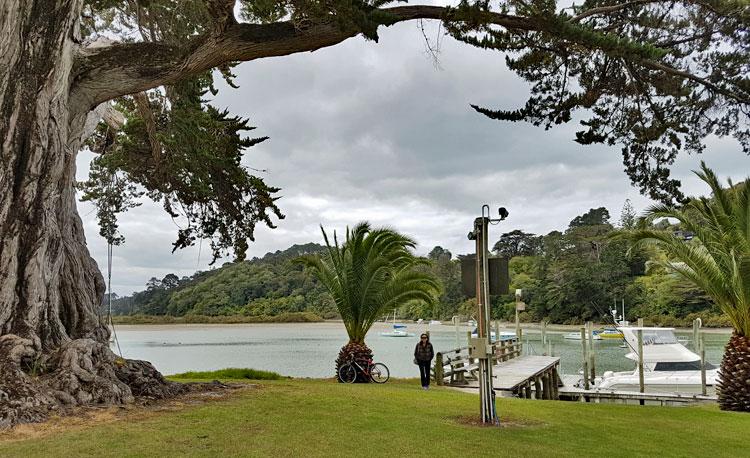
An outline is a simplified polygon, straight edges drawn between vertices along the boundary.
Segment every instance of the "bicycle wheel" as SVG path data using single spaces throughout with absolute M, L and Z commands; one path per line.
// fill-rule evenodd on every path
M 346 364 L 341 366 L 338 374 L 340 382 L 345 383 L 353 383 L 356 379 L 357 373 L 356 369 L 353 364 Z
M 373 382 L 381 384 L 387 382 L 389 379 L 389 369 L 382 363 L 376 363 L 371 366 L 370 371 L 370 377 Z

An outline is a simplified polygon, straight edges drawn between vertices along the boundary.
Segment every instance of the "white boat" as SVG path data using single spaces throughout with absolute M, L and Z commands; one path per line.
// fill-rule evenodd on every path
M 515 332 L 507 331 L 501 331 L 499 336 L 500 340 L 508 340 L 516 338 Z M 492 341 L 497 341 L 497 337 L 495 331 L 490 332 Z M 475 328 L 472 332 L 471 336 L 474 338 L 478 337 L 478 329 Z
M 442 325 L 442 322 L 438 320 L 431 320 L 429 323 L 429 325 Z
M 563 338 L 569 340 L 582 340 L 581 333 L 579 332 L 569 332 L 571 333 L 564 334 Z M 593 331 L 593 335 L 592 340 L 602 340 L 602 338 L 599 334 L 599 331 Z
M 381 332 L 380 335 L 386 337 L 412 337 L 416 334 L 411 333 L 406 330 L 407 326 L 400 323 L 396 323 L 396 311 L 394 310 L 392 326 L 393 326 L 393 330 L 389 332 Z
M 668 392 L 701 393 L 701 382 L 700 357 L 680 343 L 674 334 L 674 328 L 620 327 L 628 346 L 632 351 L 625 356 L 637 364 L 638 358 L 637 330 L 642 330 L 643 336 L 644 385 L 647 392 L 668 393 Z M 637 366 L 634 371 L 618 372 L 606 371 L 602 377 L 596 380 L 595 388 L 628 391 L 639 391 L 639 372 Z M 718 368 L 706 362 L 706 382 L 708 394 L 714 394 L 718 376 Z

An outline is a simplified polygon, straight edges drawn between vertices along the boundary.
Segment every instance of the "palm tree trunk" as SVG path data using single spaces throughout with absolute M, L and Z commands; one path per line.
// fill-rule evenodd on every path
M 336 378 L 340 383 L 339 374 L 339 370 L 341 366 L 348 363 L 354 359 L 358 361 L 365 361 L 372 358 L 373 356 L 372 350 L 363 343 L 365 342 L 360 343 L 351 341 L 344 345 L 341 349 L 335 363 Z M 361 383 L 365 383 L 370 381 L 369 377 L 365 377 L 364 374 L 358 372 L 356 382 Z
M 725 348 L 725 353 L 721 364 L 718 396 L 720 408 L 724 410 L 750 412 L 750 338 L 733 332 L 731 337 Z

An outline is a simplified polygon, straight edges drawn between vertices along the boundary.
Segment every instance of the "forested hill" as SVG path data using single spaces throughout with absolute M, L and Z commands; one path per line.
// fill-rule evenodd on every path
M 153 278 L 146 284 L 146 290 L 113 301 L 113 315 L 131 315 L 135 314 L 180 316 L 189 315 L 201 315 L 212 316 L 223 315 L 274 316 L 284 313 L 311 311 L 321 317 L 336 317 L 336 311 L 332 301 L 317 280 L 304 272 L 301 266 L 292 262 L 294 258 L 323 250 L 323 246 L 313 243 L 295 245 L 285 250 L 267 254 L 261 258 L 234 263 L 227 263 L 213 270 L 198 272 L 192 276 L 180 278 L 173 274 L 168 274 L 162 279 Z
M 628 251 L 627 244 L 612 237 L 614 233 L 634 226 L 635 216 L 631 206 L 626 205 L 618 222 L 612 222 L 606 207 L 592 209 L 571 220 L 567 228 L 540 236 L 516 229 L 499 235 L 493 247 L 494 253 L 510 258 L 511 291 L 521 287 L 527 307 L 521 317 L 525 322 L 547 320 L 554 323 L 580 323 L 587 320 L 607 322 L 612 303 L 625 301 L 627 318 L 632 321 L 639 317 L 645 318 L 646 324 L 689 325 L 693 318 L 700 316 L 705 325 L 725 325 L 726 321 L 700 290 L 665 269 L 663 265 L 671 261 L 657 249 L 649 248 Z M 172 274 L 148 282 L 146 290 L 114 301 L 114 313 L 118 315 L 144 315 L 236 317 L 248 317 L 252 320 L 306 312 L 324 318 L 338 317 L 333 303 L 318 281 L 292 261 L 298 256 L 323 250 L 323 246 L 310 242 L 243 262 L 225 264 L 219 268 L 180 279 Z M 443 292 L 435 309 L 414 303 L 399 309 L 399 317 L 449 320 L 453 315 L 470 316 L 475 313 L 474 299 L 464 296 L 460 286 L 460 261 L 449 251 L 438 246 L 428 253 L 430 263 L 424 267 L 437 277 L 443 285 Z M 514 298 L 510 295 L 492 297 L 492 318 L 514 319 Z M 670 230 L 689 244 L 693 235 L 660 220 L 658 229 Z

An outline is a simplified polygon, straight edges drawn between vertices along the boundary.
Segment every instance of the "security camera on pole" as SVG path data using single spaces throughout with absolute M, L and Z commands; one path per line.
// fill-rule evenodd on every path
M 494 351 L 490 336 L 489 326 L 490 320 L 490 304 L 489 299 L 490 289 L 488 275 L 488 225 L 497 223 L 507 218 L 508 214 L 507 210 L 501 207 L 498 211 L 500 218 L 492 220 L 489 216 L 490 210 L 488 205 L 483 205 L 481 217 L 475 219 L 474 228 L 468 235 L 469 240 L 474 240 L 476 244 L 476 293 L 478 326 L 477 337 L 471 339 L 469 347 L 470 356 L 479 360 L 479 375 L 480 409 L 483 424 L 497 424 L 498 420 L 495 409 L 494 400 L 494 393 L 492 383 L 492 369 L 491 356 Z

